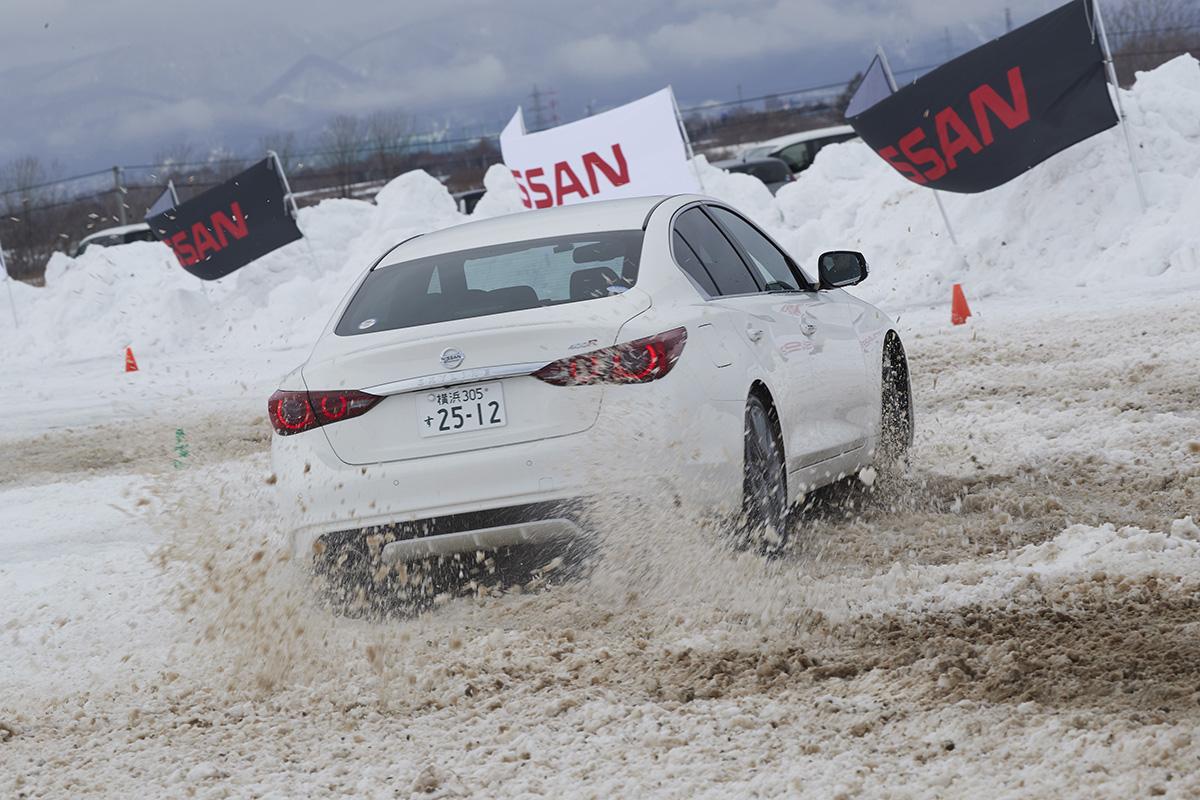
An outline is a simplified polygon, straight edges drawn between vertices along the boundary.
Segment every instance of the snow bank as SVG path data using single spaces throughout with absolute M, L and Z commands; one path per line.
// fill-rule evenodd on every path
M 945 300 L 951 282 L 965 282 L 974 300 L 994 295 L 1027 296 L 1090 285 L 1113 288 L 1150 280 L 1169 285 L 1175 277 L 1200 274 L 1200 78 L 1195 58 L 1185 55 L 1142 75 L 1125 99 L 1152 208 L 1144 215 L 1139 209 L 1120 130 L 1112 129 L 1054 158 L 1005 186 L 981 195 L 943 195 L 962 247 L 950 244 L 930 192 L 904 180 L 860 142 L 826 147 L 812 167 L 774 197 L 755 178 L 721 172 L 698 156 L 695 166 L 708 193 L 734 204 L 773 232 L 807 266 L 825 249 L 850 247 L 866 252 L 874 273 L 858 293 L 892 311 Z M 203 286 L 178 268 L 167 249 L 153 242 L 90 250 L 77 260 L 56 254 L 47 267 L 46 288 L 13 285 L 21 327 L 14 332 L 9 314 L 0 314 L 0 348 L 9 362 L 64 361 L 111 355 L 128 344 L 145 353 L 246 352 L 303 347 L 311 343 L 356 275 L 390 246 L 413 235 L 466 221 L 442 185 L 420 170 L 397 177 L 380 192 L 376 205 L 350 200 L 331 200 L 301 211 L 300 223 L 307 236 L 221 281 Z M 507 170 L 497 164 L 485 176 L 486 193 L 475 213 L 476 219 L 521 211 L 517 189 Z

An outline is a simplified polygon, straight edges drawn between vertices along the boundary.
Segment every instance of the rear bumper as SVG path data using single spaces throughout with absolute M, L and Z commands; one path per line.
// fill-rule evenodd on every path
M 547 440 L 469 452 L 363 466 L 346 465 L 337 458 L 319 430 L 288 437 L 275 437 L 272 462 L 278 479 L 285 527 L 290 529 L 294 556 L 309 555 L 316 540 L 325 534 L 359 530 L 403 528 L 403 535 L 430 543 L 437 537 L 462 534 L 462 530 L 441 532 L 435 523 L 479 512 L 498 514 L 511 507 L 548 505 L 577 498 L 589 488 L 588 471 L 580 459 L 570 457 L 570 445 Z M 493 518 L 480 517 L 472 528 L 480 531 L 498 526 Z
M 705 511 L 734 512 L 741 503 L 742 403 L 707 400 L 692 383 L 671 378 L 634 389 L 627 396 L 637 402 L 616 402 L 607 395 L 596 423 L 584 432 L 520 443 L 367 465 L 348 465 L 337 457 L 321 429 L 273 439 L 272 456 L 284 526 L 290 533 L 294 555 L 309 557 L 315 542 L 326 534 L 377 529 L 393 533 L 395 558 L 490 549 L 528 541 L 574 535 L 581 529 L 577 518 L 549 513 L 529 519 L 496 519 L 507 508 L 544 506 L 585 497 L 610 498 L 629 496 L 678 504 Z M 484 515 L 464 529 L 440 530 L 439 521 L 476 513 Z M 566 520 L 549 525 L 529 523 Z

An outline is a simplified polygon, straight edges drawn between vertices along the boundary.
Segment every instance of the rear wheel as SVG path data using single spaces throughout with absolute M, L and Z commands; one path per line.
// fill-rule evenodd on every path
M 913 423 L 908 366 L 903 347 L 898 338 L 891 334 L 885 342 L 882 369 L 882 400 L 879 450 L 883 466 L 903 465 L 906 461 L 913 436 Z
M 775 415 L 761 397 L 753 395 L 747 400 L 744 436 L 744 457 L 743 528 L 740 539 L 744 547 L 752 547 L 767 555 L 777 554 L 786 544 L 788 533 L 788 508 L 785 461 Z

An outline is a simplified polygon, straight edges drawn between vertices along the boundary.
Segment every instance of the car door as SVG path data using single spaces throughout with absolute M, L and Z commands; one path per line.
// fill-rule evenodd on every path
M 790 470 L 807 467 L 861 446 L 868 436 L 861 407 L 868 387 L 860 345 L 845 306 L 813 288 L 781 249 L 751 223 L 728 208 L 708 204 L 703 216 L 681 221 L 680 232 L 687 241 L 698 239 L 698 256 L 705 261 L 721 294 L 713 300 L 714 304 L 735 310 L 740 316 L 737 334 L 767 374 L 779 410 Z

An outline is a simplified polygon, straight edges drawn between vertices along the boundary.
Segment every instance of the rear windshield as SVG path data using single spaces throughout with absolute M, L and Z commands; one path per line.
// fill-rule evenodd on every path
M 361 285 L 334 330 L 337 335 L 347 336 L 602 298 L 626 291 L 636 283 L 643 236 L 641 229 L 580 234 L 507 243 L 431 256 L 375 268 Z

